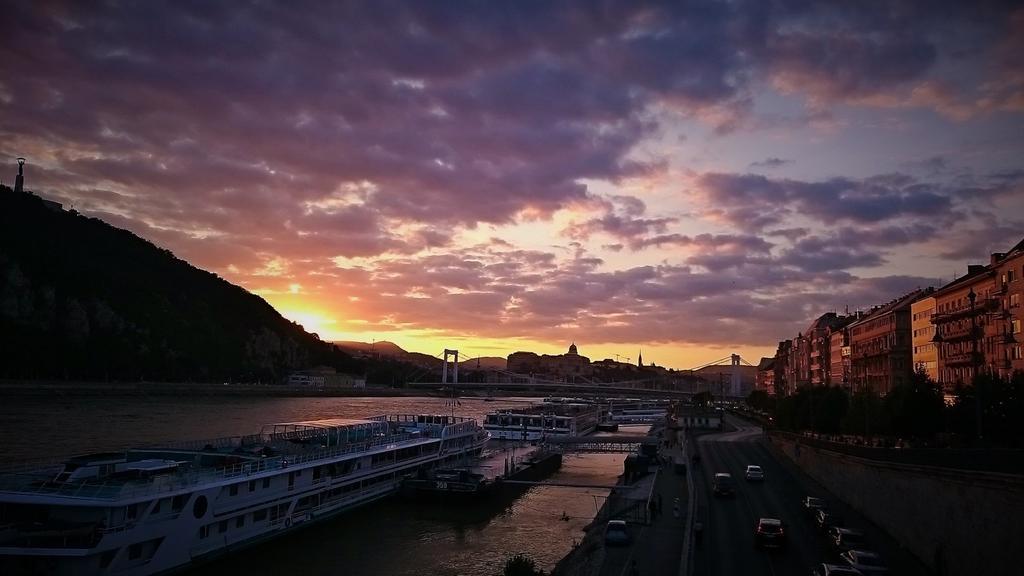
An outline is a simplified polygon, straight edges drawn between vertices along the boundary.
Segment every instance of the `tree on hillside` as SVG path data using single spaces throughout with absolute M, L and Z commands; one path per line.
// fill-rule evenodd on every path
M 746 399 L 747 405 L 755 409 L 767 411 L 772 409 L 774 406 L 774 399 L 762 390 L 753 390 Z
M 536 563 L 528 557 L 522 554 L 517 554 L 507 559 L 503 570 L 501 576 L 544 576 L 545 572 L 536 568 Z
M 885 397 L 884 403 L 889 425 L 889 433 L 903 437 L 924 437 L 931 436 L 943 429 L 944 421 L 944 403 L 941 389 L 922 369 L 913 374 L 909 382 L 895 385 Z
M 888 431 L 888 424 L 884 410 L 882 398 L 871 388 L 863 388 L 854 393 L 850 399 L 848 412 L 842 421 L 841 429 L 844 433 L 868 436 L 882 434 Z

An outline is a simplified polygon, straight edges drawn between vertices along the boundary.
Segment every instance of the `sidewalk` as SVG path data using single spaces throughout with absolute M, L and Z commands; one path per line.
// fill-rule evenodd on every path
M 672 448 L 661 450 L 662 460 L 672 460 L 660 468 L 653 490 L 653 500 L 661 500 L 662 508 L 649 525 L 630 524 L 633 541 L 630 547 L 606 548 L 605 561 L 600 572 L 601 576 L 633 576 L 632 568 L 635 561 L 636 574 L 640 576 L 678 576 L 684 535 L 684 524 L 687 507 L 686 476 L 675 472 L 671 462 L 683 460 L 681 447 L 677 445 Z M 673 511 L 678 498 L 678 512 Z

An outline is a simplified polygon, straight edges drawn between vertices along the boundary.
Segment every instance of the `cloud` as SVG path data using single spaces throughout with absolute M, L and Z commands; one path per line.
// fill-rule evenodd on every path
M 793 160 L 774 157 L 769 157 L 762 161 L 753 162 L 749 166 L 752 168 L 761 168 L 772 169 L 781 167 L 785 165 L 793 163 Z
M 761 229 L 784 222 L 793 215 L 797 214 L 829 224 L 844 222 L 867 224 L 908 217 L 944 218 L 953 212 L 952 191 L 941 186 L 920 182 L 903 174 L 886 174 L 860 180 L 841 178 L 812 182 L 789 179 L 774 179 L 752 174 L 706 173 L 697 177 L 695 181 L 696 192 L 706 202 L 708 216 L 748 229 Z

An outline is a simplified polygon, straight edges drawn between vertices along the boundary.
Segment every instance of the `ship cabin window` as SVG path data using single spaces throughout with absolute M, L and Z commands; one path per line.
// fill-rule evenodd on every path
M 236 528 L 242 528 L 244 525 L 245 520 L 245 516 L 243 515 L 239 515 L 236 519 Z
M 209 535 L 209 527 L 208 525 L 204 525 L 200 527 L 199 532 L 199 536 L 202 540 L 203 539 L 207 538 Z
M 225 519 L 225 521 L 220 521 L 218 527 L 218 532 L 222 534 L 227 532 L 228 528 L 228 523 Z
M 248 491 L 253 493 L 256 489 L 256 482 L 253 480 L 248 482 Z
M 232 496 L 236 496 L 238 493 L 238 484 L 233 484 L 229 486 L 229 495 Z
M 154 503 L 151 514 L 155 515 L 159 514 L 161 507 L 162 499 L 158 499 L 153 502 Z
M 267 477 L 263 479 L 262 483 L 262 487 L 265 489 L 270 487 L 271 478 Z
M 126 507 L 126 518 L 131 521 L 137 517 L 137 505 L 133 504 Z
M 172 512 L 179 512 L 184 509 L 186 503 L 187 497 L 184 495 L 179 495 L 172 498 L 171 506 Z
M 266 520 L 268 514 L 267 509 L 261 509 L 253 512 L 253 522 L 257 522 Z
M 128 555 L 128 560 L 136 560 L 141 558 L 142 552 L 142 546 L 140 543 L 136 543 L 129 546 Z

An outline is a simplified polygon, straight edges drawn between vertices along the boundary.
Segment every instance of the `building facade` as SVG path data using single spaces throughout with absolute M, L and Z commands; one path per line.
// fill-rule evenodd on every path
M 934 296 L 927 296 L 916 301 L 911 305 L 912 351 L 914 370 L 922 370 L 934 381 L 939 382 L 936 345 L 933 341 L 936 332 L 931 320 L 935 312 L 936 300 Z
M 850 364 L 850 346 L 848 325 L 857 317 L 846 316 L 839 325 L 831 329 L 829 335 L 830 357 L 828 380 L 830 386 L 838 386 L 849 390 L 851 385 Z
M 911 304 L 926 293 L 922 290 L 916 290 L 868 312 L 863 318 L 849 325 L 851 356 L 851 387 L 853 391 L 870 390 L 882 395 L 886 394 L 895 386 L 909 382 L 913 372 L 911 320 Z
M 570 378 L 580 376 L 589 376 L 593 371 L 590 359 L 579 354 L 576 344 L 572 342 L 566 354 L 558 355 L 541 355 L 531 352 L 516 352 L 509 355 L 507 359 L 507 367 L 508 371 L 520 374 L 540 374 L 552 376 L 558 378 Z
M 970 265 L 966 275 L 942 287 L 935 293 L 936 305 L 932 321 L 935 331 L 933 341 L 936 345 L 938 381 L 946 393 L 951 393 L 957 385 L 969 385 L 976 374 L 982 372 L 1005 378 L 1010 377 L 1015 370 L 1024 370 L 1021 345 L 1022 313 L 1021 303 L 1024 298 L 1024 239 L 1007 252 L 991 254 L 989 265 Z
M 996 329 L 996 338 L 1001 346 L 996 347 L 993 359 L 996 363 L 996 373 L 1003 377 L 1010 377 L 1015 371 L 1024 371 L 1024 334 L 1022 330 L 1024 322 L 1024 252 L 1024 239 L 1004 256 L 998 260 L 996 273 L 1001 285 L 1002 311 L 1001 309 L 1002 330 Z
M 785 340 L 779 342 L 774 361 L 774 386 L 777 395 L 786 395 L 791 393 L 788 383 L 789 371 L 789 360 L 791 356 L 792 340 Z
M 771 396 L 776 395 L 775 384 L 775 357 L 765 357 L 760 360 L 757 368 L 757 372 L 755 384 L 755 389 L 762 391 Z

